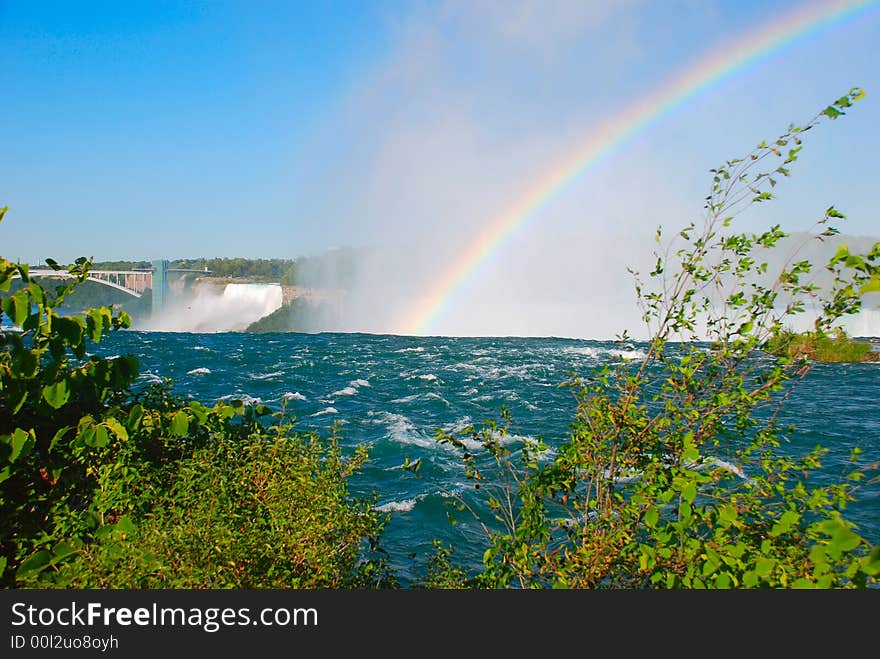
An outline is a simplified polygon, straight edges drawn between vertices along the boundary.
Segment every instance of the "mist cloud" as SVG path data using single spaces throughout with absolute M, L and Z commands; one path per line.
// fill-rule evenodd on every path
M 327 179 L 309 181 L 310 189 L 299 192 L 336 233 L 335 242 L 358 246 L 356 283 L 339 328 L 345 331 L 394 332 L 418 300 L 489 221 L 507 210 L 615 109 L 599 101 L 615 94 L 633 98 L 627 71 L 650 63 L 651 54 L 640 49 L 642 2 L 552 2 L 499 0 L 419 6 L 393 20 L 391 52 L 380 68 L 356 84 L 314 147 Z M 548 203 L 485 261 L 478 276 L 464 282 L 428 329 L 437 334 L 563 336 L 610 339 L 626 328 L 637 335 L 640 323 L 628 267 L 650 270 L 653 231 L 660 222 L 675 229 L 701 217 L 703 187 L 682 202 L 682 176 L 670 166 L 670 156 L 643 145 L 632 153 L 598 165 Z

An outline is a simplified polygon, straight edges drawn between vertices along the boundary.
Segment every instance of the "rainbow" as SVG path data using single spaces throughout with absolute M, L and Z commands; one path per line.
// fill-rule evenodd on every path
M 800 7 L 753 31 L 698 60 L 697 64 L 678 73 L 652 93 L 629 106 L 601 125 L 543 175 L 505 211 L 491 219 L 419 299 L 394 332 L 405 335 L 423 335 L 429 333 L 433 323 L 445 312 L 468 281 L 472 280 L 510 236 L 535 215 L 575 179 L 606 156 L 680 106 L 740 70 L 799 38 L 805 37 L 877 4 L 877 0 L 831 0 Z

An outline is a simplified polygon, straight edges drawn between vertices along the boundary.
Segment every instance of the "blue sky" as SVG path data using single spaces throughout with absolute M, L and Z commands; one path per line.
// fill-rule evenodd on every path
M 292 257 L 344 245 L 414 245 L 437 251 L 437 266 L 486 218 L 501 209 L 606 114 L 637 98 L 717 46 L 802 3 L 731 0 L 387 2 L 0 2 L 0 202 L 12 208 L 0 229 L 0 255 L 32 261 L 92 256 L 99 260 L 211 256 Z M 657 223 L 677 228 L 696 218 L 708 184 L 707 169 L 808 116 L 856 84 L 869 94 L 847 117 L 810 135 L 800 166 L 780 190 L 780 203 L 754 222 L 779 221 L 791 229 L 804 228 L 832 202 L 849 215 L 845 232 L 880 235 L 876 201 L 880 144 L 880 11 L 876 9 L 782 48 L 697 97 L 579 178 L 521 232 L 510 248 L 514 262 L 558 261 L 555 251 L 579 242 L 620 244 L 651 236 Z

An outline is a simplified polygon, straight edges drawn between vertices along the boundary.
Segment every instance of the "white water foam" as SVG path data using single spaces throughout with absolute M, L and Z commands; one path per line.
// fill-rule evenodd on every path
M 703 471 L 715 467 L 733 474 L 745 480 L 750 481 L 743 471 L 740 467 L 727 461 L 716 458 L 708 458 L 697 464 L 692 463 L 687 466 L 698 471 Z
M 398 443 L 415 445 L 424 448 L 435 448 L 439 445 L 434 440 L 418 430 L 409 418 L 404 415 L 382 411 L 376 414 L 379 418 L 377 422 L 382 423 L 387 426 L 389 433 L 389 438 Z
M 283 371 L 276 371 L 263 374 L 251 374 L 247 377 L 254 380 L 268 380 L 279 377 L 283 375 Z
M 288 400 L 306 401 L 307 399 L 305 396 L 298 392 L 285 392 L 282 396 L 283 399 Z
M 410 403 L 416 401 L 438 400 L 448 405 L 449 405 L 448 401 L 438 394 L 431 392 L 419 393 L 396 399 L 390 401 L 391 403 L 402 404 Z
M 590 357 L 598 360 L 607 356 L 631 360 L 643 359 L 647 356 L 644 351 L 637 349 L 615 349 L 617 348 L 608 349 L 585 346 L 583 347 L 568 347 L 561 349 L 564 354 L 575 354 Z
M 469 416 L 464 416 L 451 423 L 446 424 L 442 427 L 444 431 L 450 434 L 456 434 L 460 432 L 464 429 L 472 425 L 472 418 Z
M 355 396 L 358 392 L 357 388 L 350 386 L 348 386 L 340 390 L 334 392 L 329 395 L 332 396 Z
M 253 397 L 247 394 L 229 394 L 222 396 L 219 400 L 227 401 L 232 400 L 237 400 L 241 401 L 244 405 L 251 405 L 262 404 L 263 400 L 259 397 Z
M 636 349 L 628 350 L 611 349 L 606 352 L 611 356 L 629 360 L 636 360 L 643 359 L 648 356 L 644 351 Z
M 491 431 L 491 437 L 503 445 L 507 445 L 515 443 L 524 443 L 528 441 L 534 441 L 534 437 L 514 434 L 509 434 L 502 436 L 502 432 L 498 430 Z M 469 451 L 475 452 L 481 450 L 483 446 L 481 441 L 472 437 L 458 437 Z
M 211 373 L 211 369 L 204 367 L 198 367 L 187 372 L 188 375 L 206 375 Z
M 399 501 L 392 501 L 376 507 L 375 510 L 379 512 L 409 512 L 414 508 L 418 500 L 414 498 L 412 499 L 406 499 Z
M 350 382 L 349 385 L 353 387 L 371 387 L 369 381 L 364 379 L 357 379 Z
M 309 416 L 315 417 L 325 415 L 334 414 L 338 414 L 338 410 L 333 407 L 327 407 Z

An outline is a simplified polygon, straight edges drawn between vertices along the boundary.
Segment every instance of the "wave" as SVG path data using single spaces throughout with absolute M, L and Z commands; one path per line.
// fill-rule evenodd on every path
M 411 420 L 405 415 L 382 411 L 383 412 L 373 413 L 368 412 L 368 416 L 379 416 L 377 422 L 386 426 L 388 430 L 388 438 L 397 443 L 413 445 L 423 448 L 435 448 L 439 445 L 433 438 L 428 436 L 425 432 L 419 430 Z
M 625 350 L 615 349 L 611 349 L 607 351 L 609 355 L 623 359 L 630 360 L 639 360 L 647 357 L 647 353 L 641 350 L 635 349 Z
M 307 399 L 305 396 L 298 392 L 286 392 L 281 396 L 285 400 L 289 400 L 306 401 Z
M 281 371 L 276 371 L 267 373 L 263 374 L 249 374 L 248 377 L 253 380 L 268 380 L 279 377 L 285 374 Z
M 586 356 L 598 360 L 609 356 L 614 358 L 632 360 L 644 359 L 647 355 L 644 351 L 637 349 L 599 348 L 586 346 L 582 347 L 577 347 L 572 346 L 561 349 L 564 354 L 573 354 Z
M 228 394 L 220 397 L 219 399 L 224 401 L 237 400 L 246 405 L 253 405 L 262 404 L 263 400 L 259 397 L 254 397 L 247 394 Z
M 348 386 L 340 390 L 334 392 L 329 395 L 331 396 L 353 396 L 358 393 L 358 389 L 352 386 Z
M 440 395 L 433 392 L 429 392 L 425 393 L 418 393 L 389 401 L 395 404 L 404 404 L 419 401 L 437 400 L 443 402 L 444 404 L 449 405 L 448 401 Z
M 451 423 L 446 424 L 442 427 L 445 432 L 452 434 L 456 434 L 473 424 L 471 416 L 464 416 Z
M 379 512 L 409 512 L 414 508 L 417 502 L 417 498 L 411 498 L 398 501 L 392 501 L 375 507 L 375 510 Z
M 469 362 L 461 362 L 447 366 L 443 370 L 458 371 L 470 371 L 483 380 L 496 380 L 507 379 L 530 380 L 534 379 L 533 372 L 542 373 L 556 370 L 551 363 L 539 362 L 514 365 L 484 366 Z
M 198 367 L 186 372 L 189 375 L 204 375 L 211 374 L 211 369 L 204 367 Z
M 313 417 L 321 416 L 323 415 L 338 414 L 338 410 L 333 407 L 327 407 L 309 416 Z

